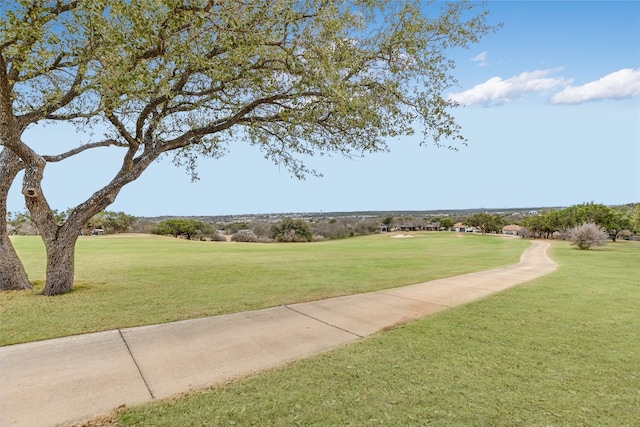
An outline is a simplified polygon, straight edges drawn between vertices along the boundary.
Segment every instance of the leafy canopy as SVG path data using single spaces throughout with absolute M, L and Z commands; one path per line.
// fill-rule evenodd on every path
M 145 0 L 37 1 L 12 1 L 0 25 L 1 51 L 12 84 L 14 112 L 27 124 L 41 119 L 73 121 L 83 125 L 98 120 L 109 122 L 113 131 L 105 141 L 127 148 L 122 171 L 133 172 L 135 163 L 147 165 L 147 160 L 172 150 L 176 162 L 194 173 L 198 156 L 223 156 L 228 142 L 241 137 L 262 150 L 267 158 L 285 166 L 298 177 L 316 172 L 307 168 L 302 159 L 315 153 L 337 153 L 348 156 L 387 149 L 386 138 L 413 134 L 417 125 L 424 130 L 424 140 L 454 148 L 463 138 L 448 109 L 455 104 L 443 98 L 442 92 L 456 82 L 451 75 L 454 64 L 445 56 L 452 47 L 465 47 L 492 29 L 485 23 L 486 11 L 473 16 L 472 2 L 435 3 L 376 0 L 367 1 L 261 0 L 249 2 L 235 0 Z

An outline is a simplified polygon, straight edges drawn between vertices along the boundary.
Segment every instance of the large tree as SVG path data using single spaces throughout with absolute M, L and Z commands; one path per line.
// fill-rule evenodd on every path
M 491 233 L 491 232 L 500 233 L 504 225 L 504 221 L 501 216 L 496 214 L 482 213 L 478 213 L 468 217 L 465 221 L 466 224 L 470 226 L 476 227 L 481 230 L 482 234 Z
M 454 64 L 447 56 L 453 47 L 466 47 L 494 28 L 486 24 L 486 11 L 475 2 L 428 3 L 423 1 L 371 0 L 332 1 L 306 0 L 18 0 L 5 2 L 0 29 L 0 137 L 5 153 L 0 168 L 12 169 L 16 162 L 25 170 L 22 187 L 27 207 L 44 241 L 48 258 L 44 293 L 48 296 L 72 290 L 74 246 L 82 226 L 113 202 L 123 186 L 137 179 L 151 163 L 167 152 L 195 176 L 197 158 L 222 156 L 234 140 L 245 139 L 298 178 L 316 172 L 306 166 L 306 157 L 320 152 L 348 156 L 386 150 L 389 138 L 413 134 L 415 128 L 423 130 L 423 142 L 453 148 L 464 141 L 448 108 L 456 105 L 444 97 L 444 91 L 456 82 L 451 74 Z M 56 221 L 41 186 L 47 163 L 66 159 L 90 148 L 109 146 L 122 152 L 122 160 L 112 180 L 70 211 L 64 222 Z M 103 123 L 112 130 L 102 139 L 79 140 L 75 148 L 56 155 L 42 155 L 22 137 L 28 127 L 44 121 L 73 123 L 90 128 Z M 8 188 L 16 175 L 3 173 L 0 197 L 5 201 Z M 11 252 L 2 251 L 0 259 L 15 261 Z M 2 276 L 14 274 L 3 269 Z

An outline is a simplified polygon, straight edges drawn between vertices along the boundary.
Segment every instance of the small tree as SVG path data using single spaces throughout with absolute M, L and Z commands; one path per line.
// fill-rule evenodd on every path
M 280 223 L 273 226 L 272 229 L 272 238 L 278 242 L 308 242 L 313 240 L 312 232 L 308 223 L 301 219 L 284 218 Z
M 191 241 L 194 237 L 202 240 L 205 237 L 217 234 L 217 232 L 210 224 L 192 219 L 184 218 L 179 219 L 170 219 L 158 223 L 155 233 L 162 235 L 170 235 L 176 237 L 182 236 Z
M 450 218 L 442 218 L 439 220 L 441 229 L 443 228 L 446 229 L 451 229 L 455 224 L 455 222 Z
M 608 233 L 594 223 L 587 223 L 571 228 L 568 233 L 569 239 L 572 243 L 572 245 L 577 247 L 578 249 L 585 250 L 595 246 L 603 246 L 607 244 Z
M 386 216 L 382 221 L 382 223 L 386 228 L 387 231 L 391 231 L 390 230 L 394 223 L 394 217 L 392 216 Z

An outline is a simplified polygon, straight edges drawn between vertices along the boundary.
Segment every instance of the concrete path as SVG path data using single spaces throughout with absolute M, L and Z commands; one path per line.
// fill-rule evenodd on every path
M 382 291 L 277 307 L 256 311 L 149 326 L 124 329 L 0 347 L 0 426 L 46 427 L 71 422 L 106 413 L 122 405 L 134 405 L 232 379 L 324 351 L 375 333 L 383 329 L 481 298 L 549 273 L 557 268 L 557 264 L 547 257 L 548 242 L 533 241 L 531 247 L 524 251 L 519 263 L 511 266 Z

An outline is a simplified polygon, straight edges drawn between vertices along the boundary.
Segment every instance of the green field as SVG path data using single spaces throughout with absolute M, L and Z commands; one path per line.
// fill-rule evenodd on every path
M 561 266 L 556 272 L 529 283 L 474 303 L 448 310 L 316 357 L 230 384 L 195 393 L 185 397 L 122 410 L 108 423 L 95 425 L 144 426 L 341 426 L 345 425 L 362 426 L 387 425 L 402 426 L 638 426 L 640 416 L 640 243 L 619 242 L 597 250 L 581 251 L 571 249 L 567 243 L 554 243 L 552 256 Z
M 38 284 L 32 292 L 6 292 L 1 294 L 0 344 L 4 345 L 89 332 L 179 320 L 262 308 L 399 286 L 515 263 L 529 242 L 518 239 L 448 233 L 417 233 L 416 237 L 398 239 L 386 234 L 317 243 L 283 244 L 263 244 L 190 241 L 156 236 L 86 236 L 79 239 L 76 250 L 76 287 L 72 293 L 53 297 L 40 296 L 45 269 L 44 246 L 38 237 L 14 237 L 13 242 L 27 269 L 30 279 Z

